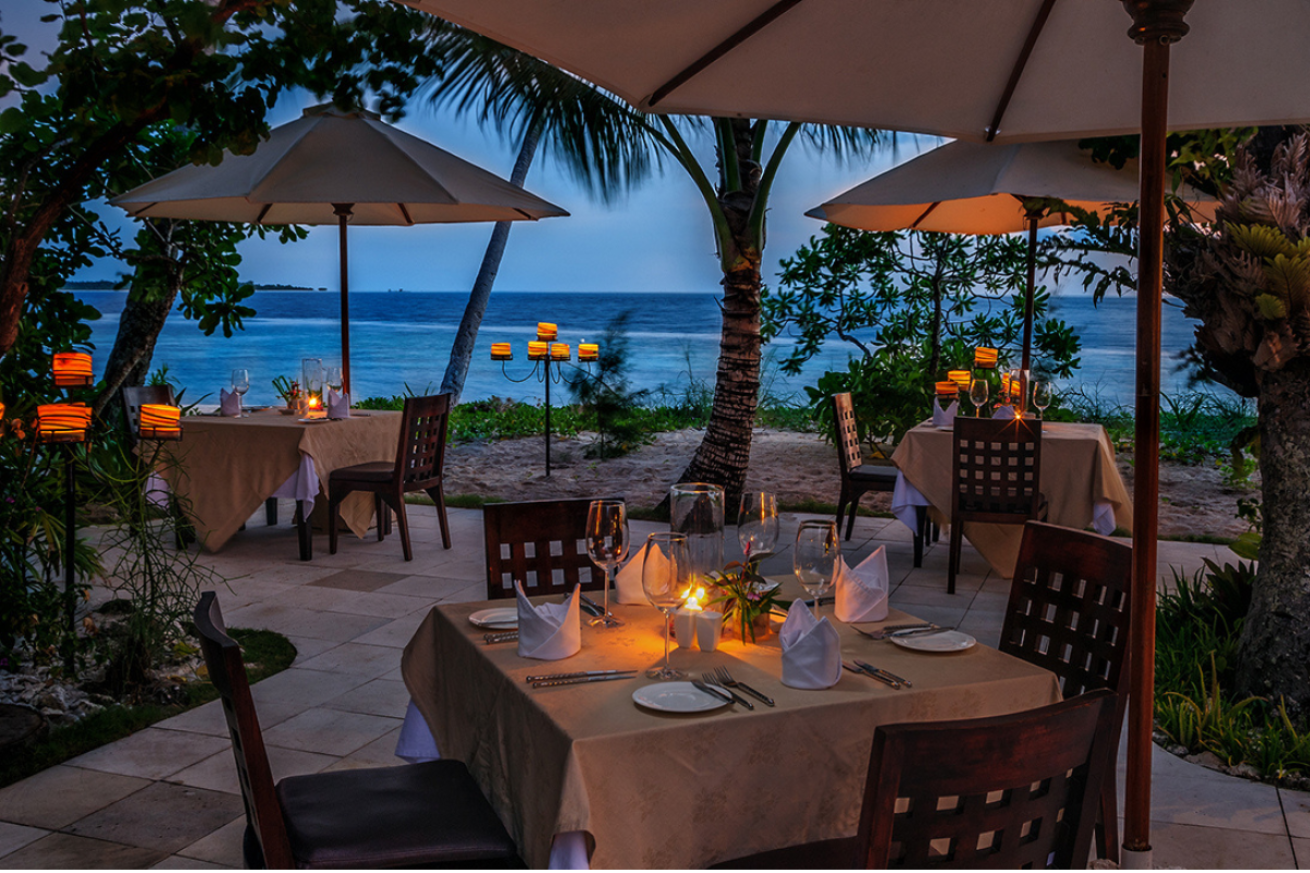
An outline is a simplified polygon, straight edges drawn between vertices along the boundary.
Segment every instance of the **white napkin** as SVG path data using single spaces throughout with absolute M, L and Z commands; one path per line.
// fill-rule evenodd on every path
M 330 419 L 346 419 L 350 418 L 350 401 L 348 393 L 330 390 L 327 399 L 327 417 Z
M 646 551 L 642 549 L 617 572 L 615 579 L 615 586 L 618 602 L 622 604 L 640 604 L 645 605 L 649 603 L 642 584 L 643 562 L 642 555 Z M 662 552 L 656 549 L 651 551 L 652 560 L 661 564 L 668 564 Z
M 885 547 L 880 547 L 852 569 L 842 560 L 837 573 L 835 586 L 836 616 L 839 621 L 850 623 L 879 621 L 887 619 L 889 586 Z
M 932 422 L 935 427 L 948 428 L 953 427 L 954 420 L 958 409 L 958 401 L 952 401 L 947 409 L 943 410 L 940 405 L 940 398 L 935 397 L 933 405 Z
M 241 411 L 241 395 L 235 392 L 229 392 L 225 389 L 220 388 L 220 414 L 223 416 L 239 416 Z
M 548 603 L 536 607 L 528 600 L 520 583 L 516 583 L 518 622 L 518 654 L 523 657 L 547 660 L 563 659 L 575 654 L 581 649 L 579 595 L 580 586 L 576 586 L 568 600 L 564 604 Z
M 1015 412 L 1013 406 L 1006 405 L 1002 405 L 995 410 L 992 416 L 993 419 L 1015 419 Z
M 826 616 L 817 621 L 802 599 L 793 602 L 779 634 L 782 650 L 782 682 L 786 686 L 804 689 L 821 689 L 831 687 L 838 682 L 842 670 L 840 637 Z

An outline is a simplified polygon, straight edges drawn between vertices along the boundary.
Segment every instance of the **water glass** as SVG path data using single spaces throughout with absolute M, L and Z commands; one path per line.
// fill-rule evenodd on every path
M 722 487 L 714 484 L 693 482 L 674 485 L 670 490 L 671 531 L 686 535 L 690 558 L 690 572 L 699 579 L 705 579 L 710 573 L 722 570 L 723 562 L 725 492 Z
M 234 392 L 238 394 L 239 398 L 238 409 L 238 417 L 241 417 L 241 408 L 244 402 L 244 396 L 249 391 L 250 385 L 250 381 L 248 369 L 241 368 L 232 370 L 231 378 L 231 382 Z
M 672 669 L 669 662 L 669 623 L 671 614 L 685 603 L 692 590 L 691 561 L 687 535 L 675 532 L 657 532 L 649 535 L 641 556 L 642 564 L 642 586 L 647 599 L 662 612 L 665 638 L 663 667 L 647 670 L 647 678 L 659 680 L 678 680 L 687 678 L 685 673 Z
M 326 369 L 325 381 L 328 388 L 333 391 L 340 392 L 343 386 L 342 368 L 334 366 Z
M 620 626 L 624 623 L 612 616 L 608 608 L 608 597 L 618 567 L 629 550 L 629 534 L 625 503 L 618 500 L 594 500 L 589 504 L 585 537 L 587 554 L 596 565 L 605 571 L 605 582 L 603 594 L 603 614 L 592 619 L 588 624 L 608 628 Z
M 1033 383 L 1032 389 L 1033 405 L 1037 408 L 1039 420 L 1043 417 L 1045 409 L 1048 408 L 1052 401 L 1054 392 L 1054 388 L 1051 382 L 1044 380 Z
M 833 585 L 840 557 L 840 543 L 835 522 L 830 521 L 810 520 L 802 523 L 797 534 L 794 557 L 794 573 L 804 590 L 815 598 L 815 616 L 819 611 L 818 599 Z
M 975 408 L 975 417 L 981 417 L 981 407 L 986 404 L 989 391 L 989 387 L 987 381 L 982 378 L 975 377 L 970 384 L 969 399 L 971 403 Z
M 738 538 L 747 564 L 758 562 L 772 553 L 779 537 L 780 524 L 778 514 L 776 495 L 768 491 L 743 492 L 738 517 Z

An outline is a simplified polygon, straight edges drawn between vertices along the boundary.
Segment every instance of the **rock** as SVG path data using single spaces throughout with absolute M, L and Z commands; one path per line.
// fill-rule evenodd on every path
M 1232 775 L 1239 777 L 1257 781 L 1261 780 L 1261 773 L 1258 768 L 1248 763 L 1243 763 L 1228 769 Z

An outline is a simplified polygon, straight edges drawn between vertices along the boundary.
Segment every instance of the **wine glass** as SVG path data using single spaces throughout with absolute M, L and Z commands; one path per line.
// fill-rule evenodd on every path
M 231 379 L 233 390 L 239 395 L 239 400 L 238 417 L 241 417 L 241 409 L 244 399 L 244 395 L 249 391 L 250 385 L 250 381 L 248 369 L 242 368 L 232 370 Z
M 1043 417 L 1045 409 L 1048 408 L 1052 401 L 1054 392 L 1054 387 L 1048 380 L 1033 382 L 1032 395 L 1033 406 L 1037 408 L 1039 421 Z
M 747 564 L 757 563 L 772 553 L 778 540 L 780 527 L 776 497 L 773 493 L 764 491 L 742 493 L 738 521 L 738 538 Z
M 671 614 L 684 603 L 691 592 L 692 582 L 690 553 L 686 535 L 672 532 L 657 532 L 649 535 L 642 556 L 642 583 L 647 599 L 662 612 L 665 638 L 663 667 L 647 670 L 647 678 L 659 680 L 672 680 L 687 679 L 686 674 L 671 668 L 669 662 L 669 623 Z
M 603 614 L 589 621 L 590 626 L 616 627 L 624 623 L 612 616 L 608 608 L 608 597 L 619 564 L 627 554 L 629 543 L 629 535 L 625 503 L 617 500 L 593 500 L 589 505 L 586 527 L 586 550 L 591 560 L 605 571 L 605 581 L 603 597 Z
M 981 408 L 986 402 L 988 397 L 989 389 L 988 383 L 985 379 L 975 377 L 970 384 L 969 399 L 971 403 L 975 408 L 975 417 L 981 417 Z
M 334 366 L 326 369 L 325 383 L 331 391 L 340 393 L 343 386 L 342 368 Z
M 801 585 L 815 600 L 815 616 L 819 611 L 819 599 L 833 583 L 840 554 L 840 543 L 835 522 L 829 521 L 812 520 L 803 522 L 798 530 L 794 555 L 794 572 Z

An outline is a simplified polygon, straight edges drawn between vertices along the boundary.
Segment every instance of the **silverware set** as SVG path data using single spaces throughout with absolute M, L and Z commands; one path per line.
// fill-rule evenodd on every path
M 852 626 L 855 631 L 863 636 L 872 640 L 884 640 L 894 638 L 903 638 L 911 636 L 924 636 L 954 630 L 956 626 L 943 626 L 927 623 L 889 626 L 876 631 L 866 631 L 860 628 Z
M 714 670 L 712 679 L 706 678 L 707 683 L 720 685 L 729 689 L 744 691 L 770 707 L 776 706 L 774 700 L 751 687 L 734 679 L 727 668 L 719 667 Z
M 636 669 L 620 670 L 582 671 L 568 673 L 559 673 L 525 677 L 525 681 L 530 682 L 533 688 L 541 688 L 635 678 Z
M 843 668 L 851 672 L 867 676 L 882 682 L 895 689 L 899 689 L 903 687 L 912 687 L 912 683 L 902 678 L 861 661 L 855 660 L 854 662 L 842 661 Z

